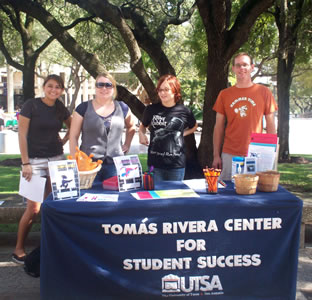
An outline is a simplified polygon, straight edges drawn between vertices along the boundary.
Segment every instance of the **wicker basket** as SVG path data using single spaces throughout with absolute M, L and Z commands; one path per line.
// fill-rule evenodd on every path
M 237 195 L 238 194 L 246 195 L 255 194 L 257 186 L 258 180 L 259 180 L 259 176 L 251 174 L 236 174 L 238 175 L 234 175 L 235 185 Z
M 89 171 L 79 171 L 80 187 L 80 189 L 90 189 L 92 186 L 94 180 L 98 172 L 101 168 L 101 164 L 94 169 Z
M 270 170 L 269 171 L 259 172 L 255 173 L 259 176 L 258 186 L 258 190 L 264 192 L 273 192 L 277 191 L 280 178 L 280 173 L 276 171 Z

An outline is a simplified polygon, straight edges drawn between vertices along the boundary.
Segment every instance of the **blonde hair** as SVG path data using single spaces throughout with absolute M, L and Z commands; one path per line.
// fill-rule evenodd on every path
M 95 80 L 96 80 L 96 84 L 98 80 L 98 79 L 102 77 L 106 78 L 110 80 L 113 86 L 114 91 L 113 95 L 113 99 L 116 99 L 117 95 L 117 85 L 116 81 L 112 75 L 108 73 L 102 73 L 98 74 Z

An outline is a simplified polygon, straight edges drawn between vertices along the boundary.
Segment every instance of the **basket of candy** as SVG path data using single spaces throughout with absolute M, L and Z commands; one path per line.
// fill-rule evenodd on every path
M 76 146 L 75 160 L 76 160 L 79 173 L 80 189 L 90 189 L 98 172 L 101 168 L 102 162 L 102 160 L 92 161 L 93 154 L 88 155 L 82 151 L 77 147 Z M 69 159 L 73 159 L 72 155 L 67 157 Z
M 101 168 L 101 164 L 95 168 L 95 169 L 87 171 L 79 171 L 79 177 L 80 185 L 80 189 L 89 189 L 91 188 L 95 178 L 98 172 Z

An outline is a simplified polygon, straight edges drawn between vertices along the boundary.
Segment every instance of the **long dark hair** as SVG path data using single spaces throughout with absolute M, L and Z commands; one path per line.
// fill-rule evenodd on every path
M 64 120 L 64 106 L 63 102 L 59 99 L 57 99 L 56 103 L 55 101 L 56 115 L 57 119 L 61 122 L 65 121 Z M 45 78 L 43 83 L 43 87 L 46 85 L 49 80 L 53 80 L 58 83 L 59 86 L 63 89 L 65 88 L 64 81 L 62 77 L 58 75 L 54 74 L 50 74 Z

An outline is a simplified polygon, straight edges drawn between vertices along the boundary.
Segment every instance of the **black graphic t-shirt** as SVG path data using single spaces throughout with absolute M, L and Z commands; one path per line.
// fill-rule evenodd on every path
M 144 112 L 142 123 L 144 126 L 149 128 L 151 134 L 150 139 L 150 144 L 148 150 L 148 165 L 160 168 L 185 168 L 184 140 L 183 133 L 186 128 L 191 128 L 195 126 L 196 121 L 194 116 L 190 109 L 181 104 L 176 104 L 175 106 L 167 108 L 160 103 L 147 106 Z

